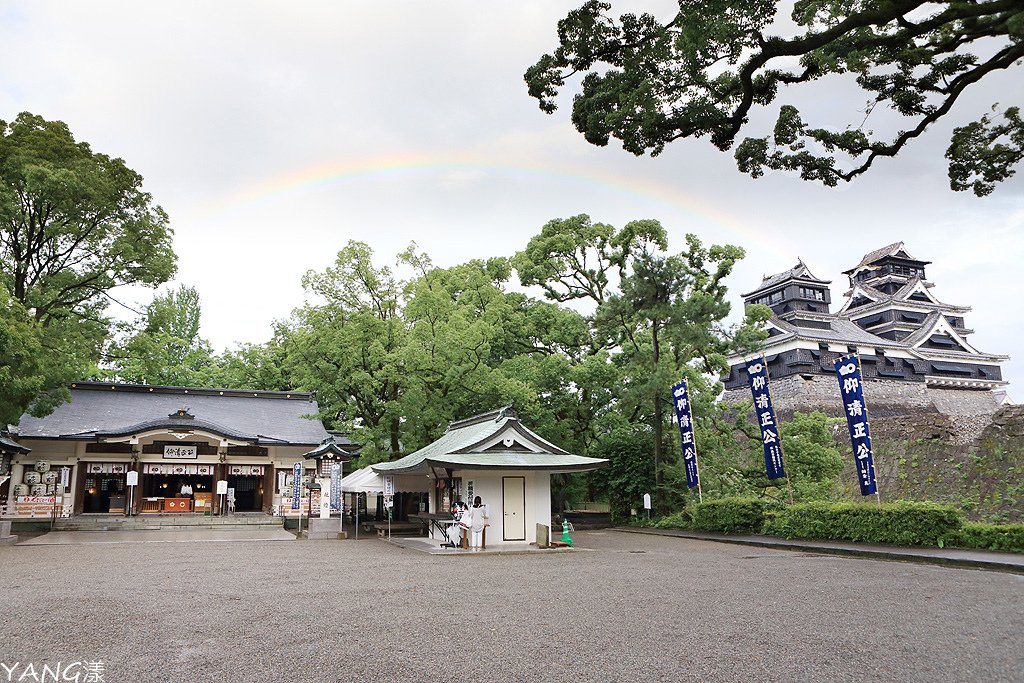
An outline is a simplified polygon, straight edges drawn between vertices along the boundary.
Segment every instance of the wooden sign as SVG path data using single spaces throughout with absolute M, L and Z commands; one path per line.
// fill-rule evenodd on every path
M 163 456 L 166 459 L 197 459 L 198 455 L 196 445 L 165 445 Z

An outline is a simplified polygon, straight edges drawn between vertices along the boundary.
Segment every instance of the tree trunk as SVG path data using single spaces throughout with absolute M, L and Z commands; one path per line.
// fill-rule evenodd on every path
M 662 510 L 662 502 L 663 475 L 661 467 L 662 453 L 663 429 L 662 404 L 660 396 L 660 387 L 654 389 L 653 395 L 654 421 L 654 436 L 655 440 L 654 447 L 655 491 L 653 505 L 656 510 Z M 658 336 L 659 320 L 654 320 L 652 327 L 653 371 L 656 375 L 660 353 Z

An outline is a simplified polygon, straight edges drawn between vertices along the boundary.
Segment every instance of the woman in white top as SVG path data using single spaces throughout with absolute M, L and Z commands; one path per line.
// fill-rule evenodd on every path
M 483 531 L 486 525 L 485 520 L 488 518 L 487 509 L 482 503 L 480 496 L 476 496 L 472 506 L 468 512 L 470 519 L 470 546 L 471 550 L 479 550 L 481 546 Z

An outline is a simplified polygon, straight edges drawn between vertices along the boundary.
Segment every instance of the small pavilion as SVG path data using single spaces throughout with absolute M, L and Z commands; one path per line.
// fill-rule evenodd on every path
M 593 470 L 608 465 L 608 460 L 574 455 L 545 440 L 522 424 L 510 405 L 500 409 L 451 423 L 439 439 L 419 450 L 396 461 L 372 465 L 373 472 L 385 477 L 394 477 L 394 487 L 399 490 L 419 490 L 414 481 L 427 482 L 430 492 L 426 517 L 432 520 L 432 537 L 442 541 L 446 530 L 439 521 L 451 518 L 452 505 L 460 500 L 470 504 L 479 495 L 489 511 L 486 544 L 528 544 L 536 542 L 537 524 L 549 525 L 551 520 L 551 474 Z

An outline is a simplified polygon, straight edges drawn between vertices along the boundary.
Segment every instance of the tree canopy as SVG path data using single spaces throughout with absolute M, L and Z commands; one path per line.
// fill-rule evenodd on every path
M 21 375 L 24 384 L 35 388 L 5 408 L 4 413 L 17 414 L 31 405 L 33 412 L 44 411 L 66 395 L 66 384 L 96 373 L 96 365 L 110 329 L 105 312 L 114 287 L 132 284 L 155 286 L 168 280 L 176 270 L 167 215 L 142 188 L 142 177 L 119 159 L 93 151 L 87 143 L 76 141 L 66 124 L 23 112 L 12 122 L 0 121 L 0 287 L 19 307 L 7 307 L 8 324 L 20 326 L 25 317 L 41 350 L 31 376 Z M 9 349 L 3 348 L 0 355 L 6 357 Z
M 109 375 L 122 381 L 175 386 L 199 385 L 204 374 L 213 363 L 213 352 L 209 342 L 200 336 L 201 307 L 199 294 L 195 288 L 183 285 L 158 296 L 147 306 L 141 319 L 125 326 L 128 333 L 125 339 L 113 343 L 108 351 Z
M 603 146 L 614 136 L 633 155 L 658 154 L 675 139 L 708 137 L 719 150 L 733 149 L 739 170 L 759 178 L 767 169 L 797 171 L 802 178 L 833 186 L 867 172 L 877 159 L 895 156 L 934 123 L 949 113 L 963 94 L 995 71 L 1018 68 L 1024 53 L 1024 11 L 1019 0 L 950 0 L 938 3 L 921 0 L 798 0 L 790 4 L 772 0 L 678 0 L 678 13 L 664 23 L 649 14 L 610 16 L 610 3 L 590 0 L 558 23 L 558 48 L 542 57 L 524 74 L 530 94 L 548 114 L 556 109 L 555 98 L 571 77 L 582 74 L 580 89 L 573 102 L 572 122 L 591 144 Z M 1014 173 L 1014 166 L 1024 159 L 1024 128 L 1016 106 L 955 129 L 948 151 L 950 188 L 984 195 Z M 839 75 L 853 81 L 866 97 L 866 109 L 851 111 L 848 123 L 840 128 L 806 123 L 797 106 L 783 99 L 787 89 L 833 80 Z M 774 131 L 737 139 L 750 128 L 755 111 L 779 103 Z M 890 133 L 875 133 L 867 124 L 873 120 L 888 126 L 883 110 L 906 122 Z M 780 29 L 779 7 L 792 4 L 792 30 Z
M 586 214 L 548 222 L 512 260 L 523 285 L 538 285 L 553 301 L 585 300 L 594 306 L 593 314 L 585 318 L 590 341 L 583 356 L 610 365 L 610 373 L 598 376 L 614 406 L 613 414 L 604 419 L 600 411 L 593 411 L 592 420 L 602 420 L 605 434 L 610 428 L 623 443 L 649 436 L 653 481 L 649 482 L 658 504 L 664 506 L 665 464 L 674 460 L 665 431 L 670 401 L 665 389 L 684 376 L 690 378 L 696 393 L 716 397 L 720 388 L 708 376 L 715 376 L 727 367 L 725 356 L 738 340 L 746 341 L 765 314 L 760 307 L 754 308 L 738 330 L 726 330 L 722 323 L 730 311 L 724 281 L 745 252 L 731 244 L 705 247 L 695 235 L 686 235 L 686 249 L 676 254 L 670 253 L 667 232 L 657 220 L 633 220 L 621 228 L 594 222 Z M 601 396 L 601 385 L 585 387 Z

